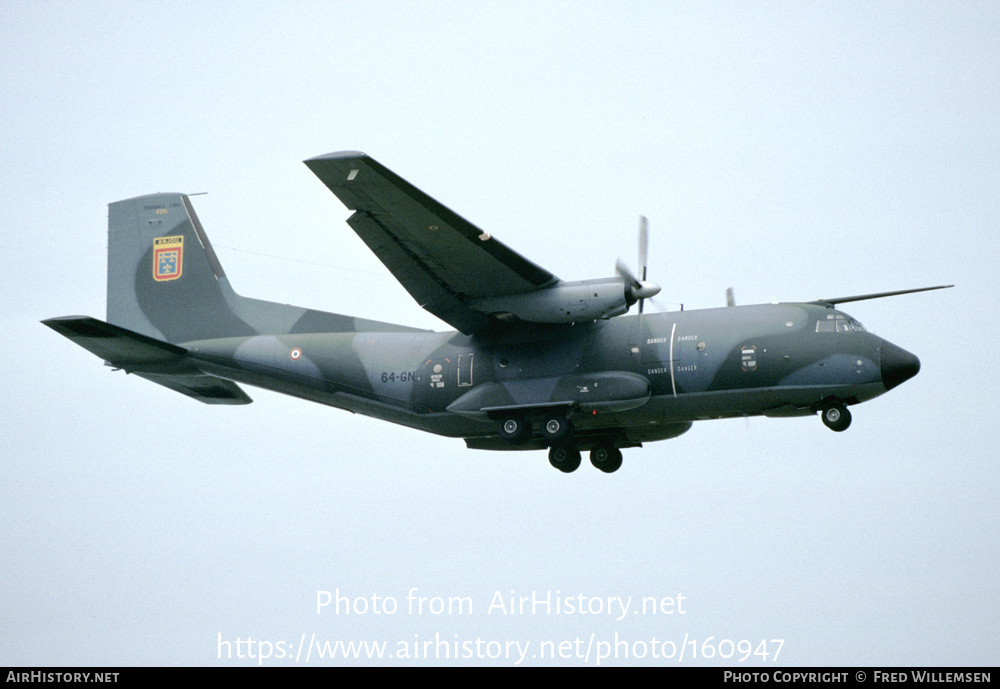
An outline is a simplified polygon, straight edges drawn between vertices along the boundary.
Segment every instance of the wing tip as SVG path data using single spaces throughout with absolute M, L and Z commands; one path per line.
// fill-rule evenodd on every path
M 349 150 L 347 151 L 341 151 L 324 154 L 309 158 L 304 161 L 307 164 L 314 161 L 333 160 L 343 160 L 367 158 L 370 156 L 362 152 Z

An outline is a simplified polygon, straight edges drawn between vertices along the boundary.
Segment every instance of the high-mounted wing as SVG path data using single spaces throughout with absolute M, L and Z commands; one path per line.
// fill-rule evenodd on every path
M 503 298 L 524 295 L 560 284 L 558 278 L 512 250 L 363 153 L 355 152 L 337 152 L 309 159 L 304 162 L 348 208 L 356 212 L 346 221 L 422 307 L 467 335 L 488 325 L 493 310 L 484 305 L 486 299 L 493 305 Z
M 955 285 L 942 285 L 938 286 L 885 292 L 826 299 L 820 299 L 809 303 L 823 305 L 835 305 L 839 304 L 887 297 L 950 288 Z

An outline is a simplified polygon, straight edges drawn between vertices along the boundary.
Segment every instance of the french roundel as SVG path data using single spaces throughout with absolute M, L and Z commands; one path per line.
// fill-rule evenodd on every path
M 299 348 L 295 348 L 290 351 L 289 355 L 292 361 L 296 361 L 300 359 L 302 355 L 302 350 Z

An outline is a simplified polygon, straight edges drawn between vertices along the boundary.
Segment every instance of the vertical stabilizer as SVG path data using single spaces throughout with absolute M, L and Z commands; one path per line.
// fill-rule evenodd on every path
M 256 334 L 248 324 L 234 314 L 227 297 L 234 296 L 219 262 L 185 194 L 158 194 L 130 199 L 109 204 L 109 236 L 107 318 L 109 322 L 139 333 L 170 342 Z
M 142 196 L 109 204 L 107 322 L 165 342 L 179 343 L 218 338 L 307 332 L 408 331 L 416 329 L 245 297 L 234 292 L 187 196 L 173 193 Z

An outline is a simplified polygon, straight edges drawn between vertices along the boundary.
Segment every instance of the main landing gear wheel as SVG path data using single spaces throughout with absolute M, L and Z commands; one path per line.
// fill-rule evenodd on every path
M 566 447 L 552 447 L 549 451 L 548 456 L 550 464 L 557 469 L 565 473 L 569 473 L 574 471 L 581 465 L 581 455 L 580 451 L 574 448 Z
M 850 426 L 851 420 L 851 415 L 847 408 L 841 405 L 835 405 L 821 410 L 821 415 L 823 422 L 827 427 L 836 432 L 841 432 L 845 430 Z
M 532 432 L 531 424 L 525 419 L 517 417 L 511 417 L 509 418 L 501 419 L 499 425 L 499 434 L 505 440 L 515 445 L 522 445 L 530 439 Z
M 568 444 L 572 437 L 573 431 L 573 426 L 569 419 L 563 416 L 551 416 L 546 419 L 542 427 L 542 435 L 549 444 L 553 445 Z
M 595 446 L 591 451 L 590 456 L 590 460 L 593 466 L 606 473 L 612 473 L 618 470 L 622 464 L 622 454 L 620 450 L 610 443 L 602 443 Z

